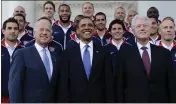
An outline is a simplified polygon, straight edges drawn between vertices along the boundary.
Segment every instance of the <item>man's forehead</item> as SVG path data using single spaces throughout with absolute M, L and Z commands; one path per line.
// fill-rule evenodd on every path
M 19 6 L 15 8 L 15 11 L 25 11 L 25 9 L 21 6 Z
M 163 20 L 165 21 L 161 22 L 161 25 L 164 25 L 162 26 L 170 24 L 174 25 L 174 23 L 172 21 L 168 20 Z
M 6 26 L 7 27 L 18 27 L 16 23 L 12 22 L 8 22 Z

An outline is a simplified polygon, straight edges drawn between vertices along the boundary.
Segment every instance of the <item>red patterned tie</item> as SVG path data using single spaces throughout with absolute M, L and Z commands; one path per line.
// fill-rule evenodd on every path
M 147 47 L 143 47 L 141 48 L 143 51 L 142 58 L 144 66 L 145 66 L 146 72 L 149 77 L 150 69 L 151 66 L 150 63 L 149 55 L 146 49 L 147 49 Z

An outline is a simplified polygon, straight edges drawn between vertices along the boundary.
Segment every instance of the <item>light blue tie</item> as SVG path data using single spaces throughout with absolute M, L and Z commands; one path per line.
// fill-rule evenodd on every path
M 43 62 L 48 76 L 49 80 L 51 79 L 51 71 L 50 66 L 49 59 L 46 53 L 46 49 L 44 47 L 43 52 Z
M 87 75 L 87 79 L 89 79 L 89 78 L 91 67 L 90 53 L 88 49 L 89 47 L 89 45 L 85 45 L 85 49 L 83 55 L 83 62 L 86 74 Z

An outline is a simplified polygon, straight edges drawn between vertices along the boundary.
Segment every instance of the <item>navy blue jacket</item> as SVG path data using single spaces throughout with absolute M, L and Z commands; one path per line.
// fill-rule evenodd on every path
M 25 35 L 23 35 L 20 39 L 20 40 L 22 44 L 23 45 L 27 44 L 29 42 L 34 39 L 32 35 L 26 30 L 25 31 Z
M 99 40 L 100 40 L 100 41 L 102 45 L 103 46 L 107 44 L 109 40 L 112 36 L 105 28 L 105 33 L 102 39 L 100 37 L 98 34 L 98 32 L 96 32 L 94 36 Z
M 60 43 L 61 43 L 61 44 L 65 50 L 66 48 L 66 46 L 67 42 L 71 39 L 70 35 L 76 31 L 74 27 L 72 26 L 69 28 L 66 34 L 64 32 L 60 26 L 58 24 L 54 23 L 52 27 L 53 31 L 53 34 L 54 40 Z
M 26 27 L 25 28 L 32 37 L 33 35 L 33 28 L 30 26 L 28 25 L 31 23 L 27 22 L 26 23 Z
M 59 51 L 63 49 L 59 49 L 54 47 L 49 46 L 49 49 L 51 56 L 53 67 L 53 71 L 52 76 L 50 81 L 49 81 L 47 73 L 45 67 L 37 50 L 35 46 L 33 44 L 32 46 L 21 49 L 14 53 L 14 61 L 13 59 L 12 63 L 9 76 L 9 81 L 8 85 L 9 91 L 10 103 L 54 103 L 56 100 L 57 92 L 56 94 L 56 89 L 58 85 L 58 67 L 59 59 L 58 54 L 62 55 L 61 54 L 61 51 Z
M 9 95 L 8 91 L 8 87 L 9 73 L 11 64 L 10 59 L 10 55 L 5 45 L 5 40 L 2 40 L 1 43 L 1 96 L 6 97 L 10 96 Z M 17 50 L 23 48 L 23 46 L 19 43 L 21 42 L 19 42 L 17 47 L 15 49 L 13 53 Z M 12 58 L 13 56 L 15 54 L 12 54 Z

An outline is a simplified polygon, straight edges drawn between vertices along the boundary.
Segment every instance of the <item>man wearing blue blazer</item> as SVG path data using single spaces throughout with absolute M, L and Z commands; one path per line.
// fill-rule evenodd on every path
M 59 57 L 55 57 L 55 54 L 57 54 L 57 52 L 55 48 L 49 48 L 48 43 L 52 38 L 52 25 L 51 21 L 47 18 L 45 17 L 41 17 L 37 22 L 35 25 L 34 30 L 34 36 L 36 40 L 34 45 L 17 51 L 14 55 L 10 71 L 8 87 L 9 89 L 10 102 L 13 103 L 51 103 L 55 102 L 56 94 L 56 89 L 58 81 L 57 80 L 58 72 L 57 67 L 56 65 L 59 59 Z

